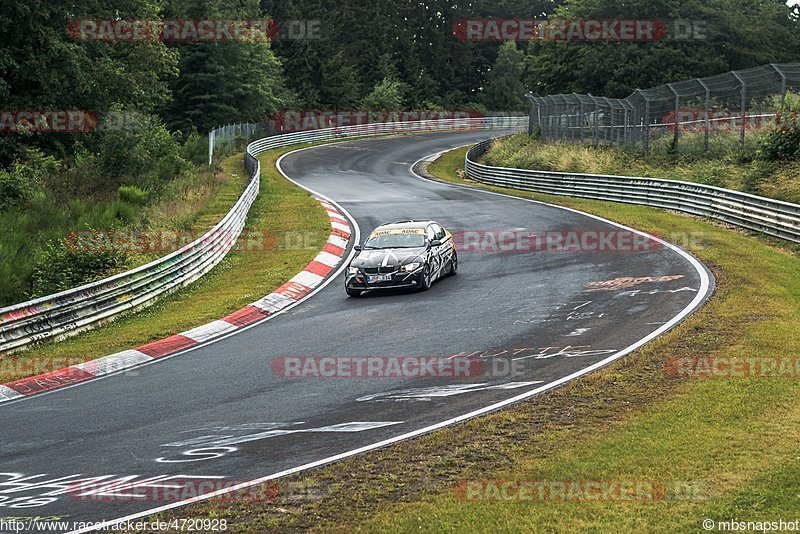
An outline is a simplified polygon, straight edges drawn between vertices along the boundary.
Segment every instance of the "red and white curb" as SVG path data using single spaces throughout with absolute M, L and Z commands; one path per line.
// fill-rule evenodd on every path
M 134 348 L 47 373 L 29 377 L 0 385 L 0 403 L 47 392 L 141 365 L 225 335 L 263 320 L 296 303 L 317 288 L 342 261 L 352 234 L 350 224 L 347 219 L 336 206 L 326 200 L 317 198 L 328 214 L 332 229 L 326 244 L 313 260 L 299 273 L 272 293 L 223 318 L 172 336 Z

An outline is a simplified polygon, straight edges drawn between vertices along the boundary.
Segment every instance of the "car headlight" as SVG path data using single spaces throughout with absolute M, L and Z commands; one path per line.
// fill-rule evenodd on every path
M 347 271 L 349 275 L 355 275 L 359 273 L 359 269 L 355 267 L 348 267 Z
M 398 269 L 402 272 L 410 272 L 415 270 L 421 266 L 422 264 L 418 262 L 413 262 L 415 263 L 409 263 L 402 266 Z

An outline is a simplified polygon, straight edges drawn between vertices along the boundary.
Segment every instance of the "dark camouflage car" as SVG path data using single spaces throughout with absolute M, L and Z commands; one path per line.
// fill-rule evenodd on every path
M 345 283 L 345 288 L 348 295 L 357 296 L 368 290 L 399 288 L 414 288 L 423 291 L 429 289 L 434 281 L 444 276 L 456 274 L 458 267 L 457 253 L 452 235 L 435 221 L 415 221 L 409 220 L 381 225 L 370 234 L 363 246 L 355 246 L 357 253 L 347 268 Z

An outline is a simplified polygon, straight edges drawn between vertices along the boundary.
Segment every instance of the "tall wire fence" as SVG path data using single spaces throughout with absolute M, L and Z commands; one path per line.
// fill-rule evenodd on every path
M 239 148 L 243 148 L 246 143 L 254 137 L 259 129 L 259 125 L 254 123 L 233 123 L 212 129 L 209 133 L 208 140 L 208 166 L 212 165 L 215 153 L 219 156 L 229 155 L 235 150 Z
M 647 155 L 654 143 L 670 143 L 672 150 L 680 150 L 682 135 L 691 135 L 706 152 L 712 142 L 726 143 L 737 142 L 740 150 L 744 150 L 750 133 L 762 132 L 774 125 L 776 113 L 785 101 L 787 94 L 800 92 L 800 63 L 794 64 L 770 64 L 750 69 L 672 83 L 649 89 L 637 89 L 625 99 L 598 97 L 588 94 L 561 94 L 545 96 L 526 95 L 530 104 L 530 134 L 537 133 L 547 140 L 569 140 L 602 144 L 622 145 L 641 150 Z

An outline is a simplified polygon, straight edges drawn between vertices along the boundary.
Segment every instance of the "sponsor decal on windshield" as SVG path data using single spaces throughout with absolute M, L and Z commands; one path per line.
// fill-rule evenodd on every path
M 395 229 L 377 230 L 373 232 L 369 237 L 372 238 L 385 235 L 402 234 L 410 234 L 425 235 L 425 229 L 412 229 L 406 228 L 404 229 Z

